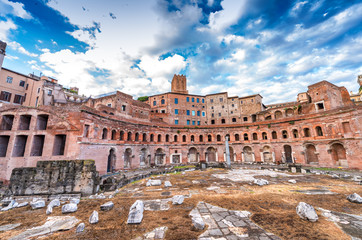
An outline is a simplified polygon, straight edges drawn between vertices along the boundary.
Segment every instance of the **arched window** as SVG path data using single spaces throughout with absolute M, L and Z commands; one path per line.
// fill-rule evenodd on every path
M 150 142 L 153 142 L 154 140 L 154 134 L 151 134 L 150 137 Z
M 235 134 L 234 139 L 235 137 L 235 141 L 239 141 L 240 139 L 239 134 Z
M 253 140 L 258 140 L 258 138 L 257 133 L 253 133 L 252 137 L 253 135 Z
M 165 137 L 165 141 L 168 142 L 169 142 L 169 137 L 168 133 Z
M 208 135 L 208 142 L 212 142 L 212 136 L 210 135 Z
M 199 135 L 199 142 L 203 142 L 203 135 Z
M 225 141 L 226 140 L 230 141 L 231 139 L 229 134 L 228 133 L 225 137 Z
M 317 136 L 323 136 L 323 132 L 321 127 L 319 126 L 318 126 L 314 129 L 316 129 L 316 132 Z
M 217 135 L 217 141 L 221 141 L 221 136 L 219 135 Z
M 299 130 L 295 129 L 293 131 L 293 136 L 294 138 L 298 138 L 299 136 L 298 131 Z
M 224 124 L 225 124 L 225 119 L 221 119 L 221 123 Z
M 165 100 L 163 98 L 161 101 L 161 104 L 165 104 Z
M 311 136 L 310 133 L 310 129 L 309 128 L 305 128 L 303 129 L 304 135 L 304 137 L 310 137 Z
M 273 131 L 272 134 L 272 139 L 277 139 L 277 135 L 276 131 Z
M 132 141 L 132 133 L 130 132 L 128 132 L 127 141 Z
M 244 135 L 244 141 L 248 141 L 249 140 L 248 135 L 246 132 Z
M 162 138 L 161 134 L 158 134 L 157 138 L 157 142 L 161 142 L 161 138 Z
M 284 131 L 283 129 L 282 134 L 283 139 L 289 138 L 288 137 L 288 133 L 285 129 Z
M 186 142 L 186 135 L 183 135 L 182 137 L 182 141 L 185 142 Z
M 176 135 L 174 135 L 174 142 L 178 142 L 178 136 Z
M 142 141 L 145 142 L 147 141 L 147 137 L 146 133 L 143 133 L 143 136 Z
M 195 139 L 194 134 L 193 136 L 192 134 L 190 138 L 192 143 L 193 141 L 194 143 Z
M 120 140 L 124 140 L 124 131 L 121 131 L 120 134 Z
M 236 123 L 234 122 L 236 122 L 236 118 L 232 118 L 232 122 Z
M 112 140 L 116 140 L 116 130 L 112 130 L 111 137 Z
M 265 132 L 262 133 L 262 138 L 263 140 L 267 140 L 267 133 Z
M 105 127 L 102 132 L 102 139 L 107 139 L 107 137 L 108 131 Z
M 135 135 L 135 141 L 139 141 L 139 134 L 138 131 Z

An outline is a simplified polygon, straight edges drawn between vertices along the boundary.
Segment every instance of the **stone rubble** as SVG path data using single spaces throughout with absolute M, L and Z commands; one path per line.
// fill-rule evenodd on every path
M 95 224 L 98 223 L 99 219 L 98 214 L 98 212 L 94 210 L 89 219 L 89 223 L 91 224 Z
M 79 204 L 80 200 L 79 198 L 71 198 L 70 201 L 70 203 Z
M 156 179 L 158 180 L 151 180 L 151 179 L 147 181 L 146 186 L 161 186 L 162 183 L 161 180 Z
M 314 208 L 310 205 L 304 202 L 299 202 L 298 206 L 296 208 L 296 212 L 300 217 L 301 218 L 307 220 L 311 222 L 315 222 L 318 220 L 318 216 Z
M 19 203 L 17 207 L 15 208 L 19 208 L 24 207 L 29 205 L 29 202 L 22 202 L 24 203 Z
M 85 224 L 84 223 L 80 223 L 77 227 L 76 229 L 76 233 L 80 233 L 84 231 L 85 229 Z
M 108 202 L 100 206 L 100 209 L 103 211 L 108 211 L 112 209 L 114 207 L 114 203 L 111 201 L 109 202 Z
M 128 217 L 127 224 L 137 224 L 142 222 L 143 216 L 144 206 L 143 201 L 139 200 L 138 200 L 131 206 L 130 211 Z
M 63 214 L 67 213 L 71 213 L 76 212 L 78 208 L 77 205 L 78 204 L 72 203 L 68 203 L 70 204 L 66 204 L 62 206 L 62 212 Z
M 4 231 L 8 231 L 16 228 L 20 226 L 22 224 L 20 223 L 14 223 L 16 224 L 11 224 L 1 225 L 0 228 L 0 232 Z
M 175 195 L 172 199 L 172 204 L 174 205 L 178 205 L 182 204 L 184 200 L 184 196 L 182 195 Z
M 347 200 L 353 203 L 356 203 L 361 204 L 362 202 L 362 198 L 359 194 L 355 193 L 354 193 L 352 194 L 351 194 L 347 196 Z
M 36 201 L 30 203 L 30 204 L 33 210 L 36 209 L 42 208 L 45 207 L 45 201 L 43 200 L 38 200 Z
M 268 185 L 269 183 L 267 180 L 263 179 L 256 179 L 254 180 L 254 184 L 255 184 L 259 186 Z
M 165 211 L 170 209 L 168 202 L 172 200 L 168 198 L 167 199 L 163 199 L 147 200 L 143 200 L 144 210 L 151 211 Z
M 298 183 L 295 181 L 297 180 L 291 179 L 287 181 L 290 183 L 294 184 Z
M 167 187 L 172 187 L 172 185 L 170 181 L 166 181 L 165 180 L 164 185 L 167 189 Z
M 54 207 L 60 206 L 60 201 L 59 199 L 55 199 L 53 200 L 48 204 L 46 212 L 47 215 L 51 214 L 53 210 L 53 206 Z

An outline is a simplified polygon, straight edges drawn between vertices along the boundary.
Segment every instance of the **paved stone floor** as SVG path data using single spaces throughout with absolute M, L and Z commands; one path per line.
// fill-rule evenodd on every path
M 234 240 L 238 239 L 261 240 L 276 240 L 280 238 L 272 234 L 265 231 L 252 222 L 249 218 L 251 212 L 243 211 L 235 211 L 222 208 L 203 202 L 199 202 L 195 209 L 193 209 L 191 215 L 197 216 L 199 214 L 205 223 L 209 227 L 206 231 L 199 236 L 199 240 Z

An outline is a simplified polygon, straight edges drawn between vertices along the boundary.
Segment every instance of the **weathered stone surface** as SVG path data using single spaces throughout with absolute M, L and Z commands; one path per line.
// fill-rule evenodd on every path
M 170 207 L 168 203 L 171 199 L 156 199 L 154 200 L 147 200 L 143 201 L 144 205 L 144 210 L 151 211 L 162 211 L 169 210 Z
M 114 203 L 111 201 L 109 202 L 108 202 L 100 206 L 100 209 L 103 211 L 108 211 L 112 209 L 114 207 Z
M 77 211 L 77 204 L 71 203 L 67 204 L 66 204 L 62 206 L 62 211 L 63 215 L 65 213 L 72 213 Z
M 49 205 L 47 207 L 46 214 L 48 215 L 52 213 L 53 211 L 53 207 Z
M 40 226 L 29 229 L 24 231 L 18 235 L 11 238 L 10 240 L 21 240 L 28 239 L 34 237 L 52 233 L 58 231 L 68 230 L 74 227 L 79 221 L 76 217 L 72 216 L 56 216 L 54 217 L 48 217 L 46 223 Z
M 299 216 L 303 219 L 307 220 L 311 222 L 315 222 L 318 220 L 318 216 L 314 208 L 310 205 L 304 202 L 300 202 L 296 208 L 296 211 Z
M 172 187 L 172 185 L 170 181 L 165 181 L 164 184 L 165 187 Z
M 151 180 L 151 179 L 147 181 L 146 186 L 161 186 L 162 183 L 161 180 Z
M 159 227 L 150 232 L 146 233 L 144 236 L 143 240 L 149 240 L 164 239 L 165 237 L 166 232 L 168 229 L 167 227 L 163 226 L 164 227 Z
M 198 210 L 196 208 L 194 209 L 189 213 L 191 214 L 189 214 L 192 219 L 192 223 L 195 228 L 201 230 L 203 230 L 205 227 L 205 223 L 202 218 Z
M 59 199 L 53 199 L 48 205 L 48 206 L 55 207 L 59 207 L 61 204 Z
M 1 211 L 7 211 L 13 208 L 15 208 L 19 205 L 15 200 L 11 200 L 11 201 L 8 206 L 1 209 Z
M 182 195 L 177 195 L 172 198 L 172 202 L 174 205 L 178 205 L 183 203 L 184 199 L 184 196 Z
M 98 212 L 94 210 L 89 219 L 89 223 L 94 224 L 98 223 L 99 219 L 98 214 Z
M 36 167 L 28 168 L 29 167 L 20 168 L 16 168 L 12 170 L 9 187 L 13 194 L 17 196 L 22 195 L 44 194 L 48 195 L 53 194 L 76 193 L 81 193 L 84 195 L 94 194 L 99 183 L 99 178 L 98 173 L 96 170 L 95 162 L 92 160 L 70 160 L 68 161 L 62 160 L 60 161 L 38 161 Z
M 21 225 L 21 223 L 17 223 L 15 224 L 9 224 L 0 226 L 0 232 L 2 231 L 6 231 L 11 230 Z
M 78 233 L 83 232 L 85 228 L 85 224 L 84 223 L 80 223 L 77 227 L 76 229 L 76 233 Z
M 267 180 L 263 179 L 255 179 L 254 182 L 254 184 L 259 185 L 259 186 L 268 185 L 269 183 Z
M 24 207 L 29 205 L 29 202 L 22 202 L 24 203 L 19 203 L 17 207 L 17 208 Z
M 359 194 L 355 193 L 354 193 L 352 194 L 351 194 L 347 196 L 347 200 L 353 203 L 357 203 L 361 204 L 362 202 L 362 198 Z
M 71 198 L 70 201 L 70 203 L 79 204 L 80 200 L 79 198 Z
M 136 224 L 141 223 L 142 219 L 143 219 L 143 215 L 144 207 L 143 201 L 139 200 L 138 200 L 131 206 L 127 222 L 127 224 Z
M 43 200 L 37 200 L 39 201 L 31 202 L 30 204 L 33 210 L 36 209 L 42 208 L 45 207 L 45 201 Z
M 298 183 L 295 181 L 297 180 L 291 179 L 287 181 L 290 183 L 294 184 Z

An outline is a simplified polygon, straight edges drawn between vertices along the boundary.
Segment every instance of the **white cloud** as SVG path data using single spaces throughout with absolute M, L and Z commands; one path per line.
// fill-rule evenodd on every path
M 37 57 L 38 55 L 34 53 L 31 53 L 28 51 L 17 42 L 13 41 L 12 41 L 8 43 L 8 46 L 22 54 L 32 57 Z
M 24 4 L 16 2 L 13 2 L 5 0 L 0 0 L 0 8 L 6 11 L 2 11 L 0 14 L 1 15 L 8 13 L 24 19 L 32 19 L 32 17 L 24 8 Z
M 17 29 L 17 27 L 13 22 L 12 20 L 8 19 L 5 21 L 0 21 L 0 39 L 3 41 L 7 42 L 9 40 L 8 35 L 9 37 L 9 31 L 12 29 Z

